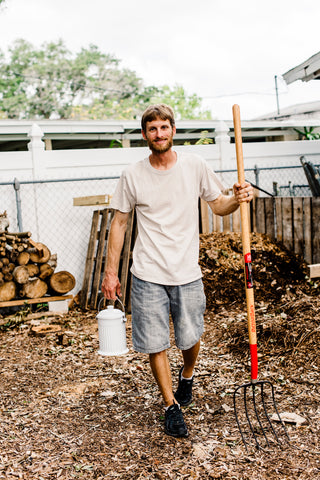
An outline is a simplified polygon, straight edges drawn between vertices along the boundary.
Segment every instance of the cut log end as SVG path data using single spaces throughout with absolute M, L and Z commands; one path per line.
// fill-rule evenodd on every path
M 38 278 L 35 278 L 30 280 L 22 286 L 22 288 L 20 291 L 20 297 L 25 297 L 30 299 L 43 297 L 47 292 L 48 288 L 48 285 L 42 280 Z
M 8 282 L 4 282 L 3 285 L 0 286 L 0 301 L 9 301 L 15 298 L 17 290 L 17 289 L 16 285 L 14 281 L 10 281 Z
M 30 251 L 30 260 L 35 263 L 47 263 L 51 256 L 51 253 L 47 246 L 39 242 L 36 245 L 35 251 Z
M 76 281 L 73 275 L 67 271 L 61 271 L 53 274 L 50 278 L 50 287 L 54 293 L 63 295 L 67 293 L 72 290 L 75 286 Z
M 49 277 L 53 274 L 54 270 L 48 263 L 44 264 L 41 264 L 40 267 L 40 271 L 39 278 L 43 280 Z
M 39 273 L 39 266 L 35 264 L 27 264 L 26 267 L 27 268 L 29 273 L 29 277 L 36 277 Z
M 13 271 L 13 279 L 19 284 L 24 284 L 28 282 L 29 278 L 29 272 L 26 266 L 22 265 L 21 266 L 17 266 Z

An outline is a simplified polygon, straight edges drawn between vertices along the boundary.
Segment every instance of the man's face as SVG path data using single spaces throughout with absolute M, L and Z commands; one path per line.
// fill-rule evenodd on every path
M 142 134 L 152 152 L 159 153 L 164 153 L 170 150 L 173 144 L 173 137 L 176 132 L 176 128 L 171 126 L 170 121 L 166 120 L 157 119 L 146 123 L 146 132 L 142 132 Z

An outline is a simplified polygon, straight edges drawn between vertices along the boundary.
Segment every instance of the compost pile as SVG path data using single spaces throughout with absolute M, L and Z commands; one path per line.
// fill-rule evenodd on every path
M 128 315 L 127 329 L 128 355 L 116 357 L 98 356 L 98 337 L 96 312 L 82 310 L 76 305 L 65 315 L 26 310 L 0 319 L 1 348 L 0 352 L 1 386 L 0 418 L 2 430 L 0 438 L 0 478 L 20 478 L 34 480 L 62 479 L 181 480 L 185 479 L 272 480 L 284 479 L 317 480 L 320 473 L 320 409 L 319 380 L 320 282 L 308 280 L 308 267 L 303 261 L 263 235 L 253 234 L 251 240 L 257 326 L 260 375 L 275 384 L 279 412 L 289 412 L 293 419 L 287 426 L 291 442 L 280 448 L 250 449 L 246 451 L 241 441 L 233 413 L 232 395 L 236 386 L 248 381 L 249 366 L 241 239 L 238 234 L 212 234 L 200 236 L 200 261 L 207 298 L 206 323 L 196 374 L 193 403 L 183 411 L 190 434 L 187 439 L 176 439 L 166 436 L 163 431 L 163 409 L 157 386 L 151 377 L 147 356 L 134 352 L 131 345 L 131 321 Z M 182 358 L 174 345 L 168 352 L 175 386 Z M 37 325 L 49 326 L 40 330 L 49 333 L 35 334 Z
M 254 283 L 255 299 L 257 305 L 264 305 L 273 309 L 275 304 L 283 304 L 302 294 L 317 297 L 320 292 L 320 285 L 318 286 L 308 278 L 308 267 L 302 258 L 290 252 L 280 244 L 269 239 L 266 235 L 252 233 L 251 238 L 252 266 Z M 200 250 L 200 263 L 204 277 L 204 282 L 207 298 L 207 306 L 210 310 L 217 311 L 223 306 L 229 308 L 233 306 L 241 311 L 245 306 L 244 271 L 241 236 L 239 233 L 214 233 L 207 235 L 201 235 Z
M 260 348 L 269 350 L 273 345 L 280 354 L 280 347 L 286 354 L 299 344 L 299 351 L 318 361 L 316 348 L 308 348 L 312 342 L 311 347 L 315 347 L 320 340 L 319 324 L 320 320 L 320 281 L 313 281 L 308 276 L 309 272 L 307 264 L 301 257 L 290 252 L 281 244 L 271 240 L 266 235 L 258 234 L 251 234 L 252 265 L 257 324 L 257 333 L 261 344 Z M 200 261 L 207 300 L 207 308 L 213 318 L 215 313 L 230 311 L 238 312 L 238 315 L 228 315 L 228 328 L 220 333 L 225 340 L 228 335 L 228 347 L 242 349 L 247 343 L 246 331 L 247 327 L 244 321 L 242 312 L 246 312 L 246 305 L 244 281 L 244 268 L 241 237 L 240 233 L 220 234 L 213 233 L 209 235 L 202 235 L 200 245 Z

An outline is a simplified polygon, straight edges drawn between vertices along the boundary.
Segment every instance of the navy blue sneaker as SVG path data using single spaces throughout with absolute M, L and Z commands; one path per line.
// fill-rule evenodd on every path
M 180 407 L 176 404 L 172 404 L 165 412 L 165 433 L 171 436 L 176 437 L 188 437 L 188 431 L 184 421 L 182 413 Z
M 188 406 L 192 401 L 192 394 L 193 378 L 190 380 L 182 379 L 181 377 L 183 369 L 183 367 L 182 366 L 179 372 L 179 381 L 177 390 L 174 395 L 178 403 L 182 406 Z

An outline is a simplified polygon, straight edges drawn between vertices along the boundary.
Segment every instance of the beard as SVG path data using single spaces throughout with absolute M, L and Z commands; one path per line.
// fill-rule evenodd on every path
M 173 144 L 173 138 L 172 136 L 168 138 L 166 142 L 162 144 L 158 144 L 157 141 L 153 141 L 147 138 L 148 147 L 149 147 L 152 152 L 157 153 L 164 153 L 168 151 L 172 148 Z

